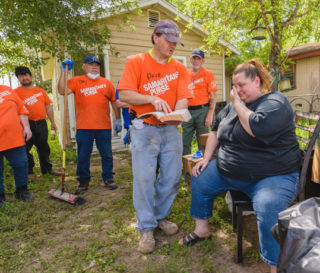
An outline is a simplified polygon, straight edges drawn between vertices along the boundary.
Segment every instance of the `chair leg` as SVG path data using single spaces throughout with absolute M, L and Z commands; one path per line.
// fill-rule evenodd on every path
M 242 244 L 243 226 L 243 211 L 241 207 L 237 207 L 237 263 L 242 263 L 243 259 L 242 252 Z
M 232 221 L 233 231 L 234 233 L 237 229 L 237 211 L 236 211 L 237 209 L 235 204 L 233 202 L 232 204 Z

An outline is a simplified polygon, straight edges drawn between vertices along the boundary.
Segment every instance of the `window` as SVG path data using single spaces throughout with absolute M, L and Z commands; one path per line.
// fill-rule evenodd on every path
M 182 63 L 186 66 L 187 62 L 186 61 L 186 57 L 184 56 L 173 56 L 173 58 L 174 58 Z
M 156 24 L 160 21 L 160 12 L 152 10 L 148 10 L 148 27 L 153 28 L 154 28 Z

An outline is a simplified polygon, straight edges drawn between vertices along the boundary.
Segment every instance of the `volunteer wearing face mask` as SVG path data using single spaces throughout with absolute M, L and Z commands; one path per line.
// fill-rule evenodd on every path
M 115 130 L 120 131 L 119 126 L 121 126 L 120 111 L 117 105 L 114 86 L 111 81 L 100 76 L 100 71 L 101 61 L 95 56 L 87 56 L 83 62 L 82 68 L 87 75 L 78 76 L 71 78 L 68 82 L 68 94 L 74 93 L 77 113 L 76 120 L 76 127 L 77 131 L 76 135 L 77 147 L 77 177 L 79 184 L 75 194 L 80 194 L 88 190 L 90 179 L 90 158 L 94 140 L 96 141 L 96 144 L 101 157 L 102 171 L 102 178 L 105 186 L 110 190 L 118 188 L 113 179 L 113 161 L 111 145 L 111 127 L 109 103 L 110 101 L 115 113 L 117 120 L 115 124 Z M 64 81 L 66 64 L 69 70 L 73 68 L 73 61 L 66 60 L 62 62 L 62 71 L 58 85 L 58 90 L 60 95 L 64 95 L 65 85 Z

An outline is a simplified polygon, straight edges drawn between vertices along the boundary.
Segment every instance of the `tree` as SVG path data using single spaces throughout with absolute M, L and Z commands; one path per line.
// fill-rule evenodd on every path
M 136 1 L 114 0 L 35 0 L 31 1 L 19 0 L 0 0 L 0 58 L 1 66 L 0 73 L 5 73 L 8 71 L 12 71 L 12 67 L 18 64 L 28 64 L 34 67 L 39 66 L 42 60 L 39 56 L 39 52 L 46 52 L 61 59 L 64 58 L 64 53 L 66 52 L 76 59 L 88 53 L 93 48 L 97 49 L 97 53 L 101 53 L 103 47 L 110 43 L 111 33 L 107 26 L 100 23 L 102 17 L 108 13 L 112 15 L 121 11 L 125 11 L 130 9 L 136 5 Z
M 260 57 L 268 63 L 270 71 L 278 71 L 284 62 L 286 54 L 286 49 L 299 44 L 319 40 L 320 38 L 320 30 L 319 26 L 320 18 L 320 0 L 172 0 L 183 12 L 190 15 L 194 20 L 202 25 L 209 35 L 207 39 L 209 47 L 214 48 L 218 43 L 220 37 L 234 44 L 243 52 L 245 57 Z M 252 29 L 260 23 L 266 27 L 266 31 L 267 39 L 259 45 L 252 41 Z

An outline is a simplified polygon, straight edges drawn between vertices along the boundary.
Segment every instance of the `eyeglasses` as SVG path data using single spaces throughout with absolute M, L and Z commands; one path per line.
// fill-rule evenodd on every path
M 160 29 L 158 33 L 161 34 L 172 34 L 176 36 L 177 37 L 181 38 L 181 34 L 179 30 L 176 28 L 163 28 L 161 29 Z

